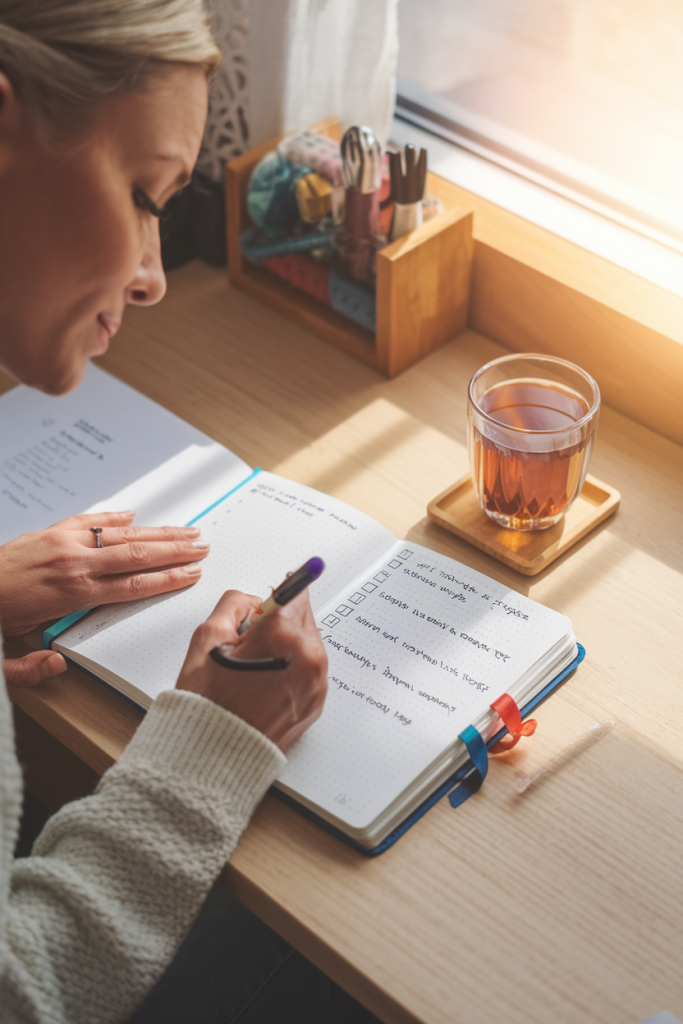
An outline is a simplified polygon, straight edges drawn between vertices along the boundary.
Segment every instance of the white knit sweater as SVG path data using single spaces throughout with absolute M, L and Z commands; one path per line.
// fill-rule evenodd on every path
M 126 1021 L 164 971 L 190 926 L 216 876 L 234 848 L 253 811 L 285 762 L 282 754 L 269 740 L 244 722 L 200 696 L 174 689 L 159 695 L 121 758 L 103 777 L 94 795 L 70 804 L 53 816 L 36 842 L 31 858 L 12 861 L 21 808 L 22 780 L 15 753 L 10 707 L 0 666 L 0 1021 L 4 1024 L 106 1024 Z

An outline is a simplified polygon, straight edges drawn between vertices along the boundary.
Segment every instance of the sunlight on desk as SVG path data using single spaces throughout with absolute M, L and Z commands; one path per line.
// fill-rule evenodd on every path
M 227 285 L 224 274 L 195 263 L 171 274 L 167 299 L 154 309 L 132 309 L 102 365 L 238 453 L 245 460 L 333 494 L 377 518 L 394 532 L 458 560 L 569 616 L 588 656 L 574 677 L 537 712 L 537 734 L 493 762 L 484 789 L 456 811 L 442 800 L 385 855 L 369 862 L 279 802 L 266 797 L 222 876 L 229 889 L 389 1024 L 488 1024 L 500 1010 L 492 991 L 516 993 L 503 1010 L 509 1024 L 547 1024 L 553 1015 L 564 1024 L 629 1024 L 666 1005 L 683 1018 L 680 852 L 683 847 L 683 760 L 677 723 L 682 720 L 683 602 L 683 449 L 605 407 L 590 471 L 623 494 L 619 511 L 537 577 L 524 577 L 426 520 L 426 503 L 467 472 L 466 389 L 472 372 L 505 350 L 470 331 L 390 382 Z M 133 732 L 140 716 L 74 668 L 67 679 L 21 695 L 23 709 L 99 772 L 110 763 Z M 612 718 L 614 730 L 522 796 L 516 792 L 515 777 L 579 737 L 594 723 Z
M 404 515 L 389 516 L 384 494 L 386 485 L 401 492 L 403 502 L 418 514 L 424 514 L 424 489 L 432 481 L 435 489 L 467 460 L 466 448 L 440 431 L 423 423 L 387 399 L 378 398 L 297 453 L 277 465 L 274 471 L 336 496 L 384 522 L 392 530 L 404 530 Z M 422 471 L 418 489 L 415 485 L 414 466 L 420 466 Z

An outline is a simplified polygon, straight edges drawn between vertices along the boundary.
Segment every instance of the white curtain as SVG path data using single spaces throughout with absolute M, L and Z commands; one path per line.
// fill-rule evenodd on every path
M 371 126 L 383 144 L 387 141 L 394 109 L 396 68 L 398 56 L 398 0 L 250 0 L 248 54 L 250 80 L 249 119 L 254 145 L 279 133 L 299 129 L 330 116 L 338 116 L 344 128 L 357 123 Z
M 211 107 L 199 166 L 210 178 L 220 178 L 223 161 L 282 133 L 302 128 L 335 115 L 345 128 L 357 123 L 371 126 L 383 145 L 388 137 L 394 107 L 398 53 L 398 0 L 208 0 L 217 40 L 223 52 L 223 65 L 212 84 Z

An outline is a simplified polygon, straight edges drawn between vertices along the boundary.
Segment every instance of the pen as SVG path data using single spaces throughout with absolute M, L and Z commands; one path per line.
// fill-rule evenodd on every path
M 417 160 L 415 147 L 409 144 L 404 149 L 405 171 L 404 175 L 402 158 L 400 152 L 389 153 L 389 163 L 391 182 L 391 198 L 394 203 L 394 211 L 390 233 L 391 242 L 396 240 L 422 224 L 422 202 L 424 194 L 427 166 L 427 153 L 425 149 L 421 149 Z
M 319 578 L 325 567 L 324 561 L 318 557 L 313 557 L 297 570 L 287 575 L 285 579 L 272 593 L 252 614 L 256 616 L 266 616 L 271 614 L 287 604 L 308 586 Z M 242 635 L 250 627 L 251 619 L 249 614 L 239 626 L 238 635 Z
M 325 567 L 324 561 L 318 557 L 313 557 L 297 570 L 287 575 L 284 581 L 261 604 L 252 614 L 256 616 L 267 616 L 277 611 L 288 603 L 307 587 L 320 577 Z M 231 649 L 232 645 L 221 645 L 211 650 L 210 655 L 213 660 L 224 667 L 245 671 L 279 670 L 287 668 L 290 662 L 285 658 L 243 659 L 233 658 L 223 652 L 226 647 Z M 238 630 L 238 635 L 243 635 L 252 623 L 249 614 L 241 623 Z

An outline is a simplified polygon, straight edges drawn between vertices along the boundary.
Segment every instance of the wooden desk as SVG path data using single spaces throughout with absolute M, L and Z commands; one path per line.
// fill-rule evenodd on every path
M 537 736 L 493 763 L 484 789 L 456 812 L 443 800 L 386 855 L 369 861 L 339 843 L 273 798 L 265 799 L 224 874 L 226 887 L 387 1022 L 485 1024 L 503 1018 L 511 1024 L 631 1024 L 666 1007 L 683 1018 L 683 753 L 679 736 L 683 713 L 683 548 L 680 526 L 683 503 L 683 449 L 605 408 L 591 471 L 622 491 L 622 510 L 570 553 L 533 580 L 518 575 L 426 521 L 426 503 L 467 469 L 465 402 L 467 381 L 477 367 L 503 350 L 470 332 L 391 382 L 227 286 L 224 273 L 195 263 L 171 274 L 168 296 L 158 308 L 131 310 L 103 366 L 239 453 L 246 460 L 334 494 L 386 523 L 392 530 L 456 558 L 569 615 L 589 656 L 575 677 L 539 711 Z M 134 710 L 74 669 L 67 678 L 12 695 L 23 710 L 20 739 L 31 785 L 54 805 L 91 784 L 122 750 L 140 718 Z M 613 731 L 563 769 L 518 796 L 514 778 L 608 717 L 617 723 Z M 63 749 L 33 723 L 39 723 L 79 757 L 62 781 L 53 767 Z

